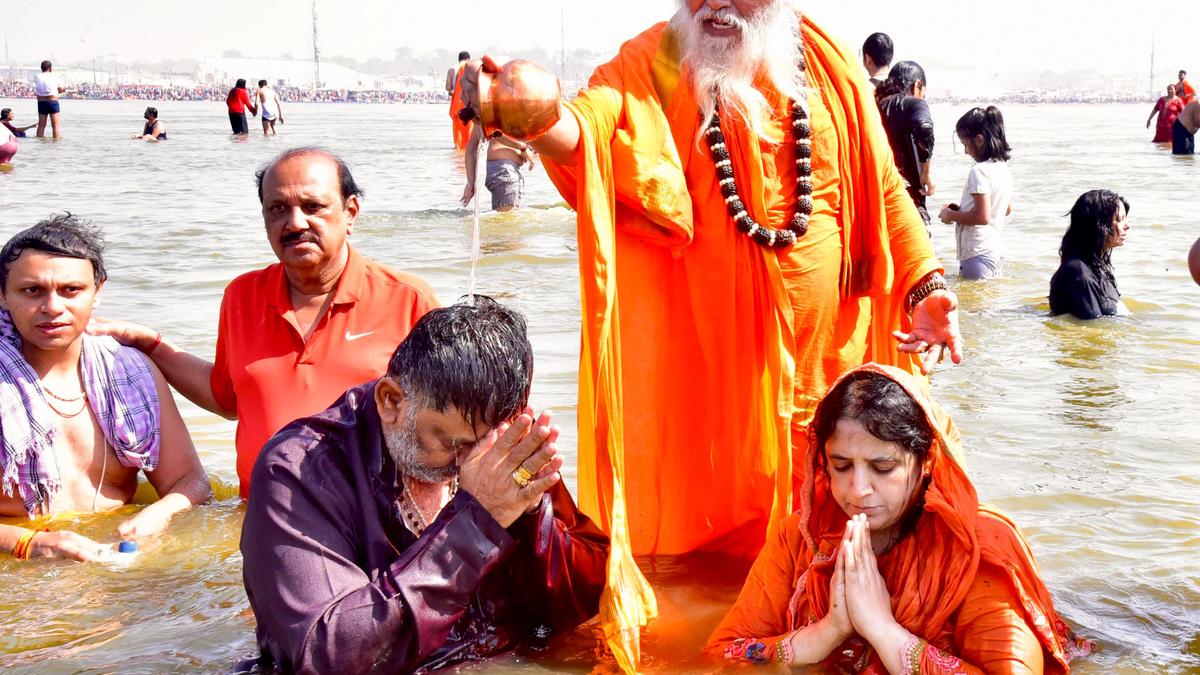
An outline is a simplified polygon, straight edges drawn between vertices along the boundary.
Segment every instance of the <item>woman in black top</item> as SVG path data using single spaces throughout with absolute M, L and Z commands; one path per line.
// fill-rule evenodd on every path
M 1129 314 L 1120 298 L 1111 261 L 1112 249 L 1123 245 L 1129 229 L 1127 219 L 1129 204 L 1123 197 L 1109 190 L 1092 190 L 1080 196 L 1071 210 L 1069 227 L 1063 238 L 1060 250 L 1061 264 L 1051 280 L 1049 299 L 1051 311 L 1054 315 L 1069 313 L 1078 318 L 1088 320 L 1105 316 Z
M 929 108 L 925 101 L 926 76 L 921 66 L 911 61 L 902 61 L 893 65 L 888 77 L 875 91 L 885 127 L 898 169 L 906 182 L 907 188 L 928 230 L 931 220 L 926 208 L 926 198 L 935 193 L 930 170 L 930 160 L 934 145 L 934 128 Z

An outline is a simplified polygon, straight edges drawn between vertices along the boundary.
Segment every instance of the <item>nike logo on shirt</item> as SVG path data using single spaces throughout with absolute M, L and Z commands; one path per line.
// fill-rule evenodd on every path
M 352 334 L 348 329 L 345 333 L 345 341 L 353 341 L 373 334 L 376 331 L 370 331 L 362 333 Z

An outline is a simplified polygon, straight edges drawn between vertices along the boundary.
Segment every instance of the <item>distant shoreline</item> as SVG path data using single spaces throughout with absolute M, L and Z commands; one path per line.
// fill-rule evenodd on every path
M 96 85 L 84 83 L 74 85 L 71 90 L 59 97 L 65 100 L 132 100 L 156 102 L 193 101 L 223 102 L 228 92 L 225 85 L 173 86 L 133 84 L 115 85 Z M 1157 96 L 1132 94 L 1094 95 L 1082 93 L 1046 93 L 1027 92 L 1006 94 L 994 98 L 978 96 L 963 97 L 953 96 L 929 96 L 928 102 L 936 104 L 964 105 L 987 104 L 1003 105 L 1010 104 L 1051 105 L 1153 104 L 1157 101 Z M 315 90 L 296 87 L 275 87 L 284 102 L 351 103 L 409 103 L 449 104 L 449 95 L 443 91 L 413 91 L 326 89 Z M 32 84 L 21 81 L 0 81 L 0 98 L 35 99 Z

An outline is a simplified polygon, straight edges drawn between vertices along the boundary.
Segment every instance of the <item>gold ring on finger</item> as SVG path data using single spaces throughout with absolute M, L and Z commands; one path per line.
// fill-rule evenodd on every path
M 522 489 L 526 487 L 530 484 L 530 480 L 523 476 L 520 470 L 512 472 L 512 477 L 518 486 Z
M 534 477 L 534 474 L 526 469 L 524 465 L 520 465 L 517 470 L 517 472 L 521 477 L 526 484 L 532 481 Z

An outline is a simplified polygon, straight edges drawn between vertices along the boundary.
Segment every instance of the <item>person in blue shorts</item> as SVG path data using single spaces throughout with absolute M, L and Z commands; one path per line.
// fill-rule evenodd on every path
M 37 137 L 44 138 L 47 119 L 51 124 L 53 138 L 58 139 L 62 137 L 59 126 L 60 107 L 58 96 L 66 91 L 65 87 L 61 86 L 58 76 L 53 72 L 52 63 L 48 60 L 43 60 L 40 65 L 41 71 L 34 79 L 34 86 L 37 103 L 38 114 Z

